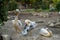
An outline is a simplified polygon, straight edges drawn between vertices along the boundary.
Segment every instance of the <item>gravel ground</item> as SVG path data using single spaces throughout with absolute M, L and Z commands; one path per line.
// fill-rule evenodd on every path
M 24 21 L 25 19 L 29 19 L 33 21 L 43 20 L 45 22 L 43 23 L 39 23 L 37 27 L 34 29 L 30 31 L 32 32 L 28 32 L 30 33 L 26 36 L 21 35 L 21 31 L 18 35 L 16 32 L 14 28 L 11 20 L 9 20 L 4 24 L 6 25 L 2 26 L 2 30 L 1 28 L 2 34 L 6 34 L 10 35 L 12 39 L 10 40 L 60 40 L 60 28 L 54 28 L 48 27 L 51 31 L 52 29 L 53 34 L 52 37 L 46 37 L 42 36 L 39 34 L 39 30 L 43 27 L 47 27 L 46 26 L 48 22 L 49 21 L 54 20 L 58 20 L 56 19 L 60 18 L 60 16 L 55 16 L 48 18 L 43 18 L 38 16 L 26 15 L 20 15 L 19 18 L 22 22 L 24 27 Z M 23 31 L 23 26 L 22 29 Z

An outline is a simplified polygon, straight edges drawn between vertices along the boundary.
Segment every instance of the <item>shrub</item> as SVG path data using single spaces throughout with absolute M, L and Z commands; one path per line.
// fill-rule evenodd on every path
M 12 11 L 10 10 L 15 10 L 17 8 L 17 4 L 16 1 L 9 1 L 8 6 L 9 10 Z
M 60 0 L 58 3 L 57 1 L 56 7 L 57 11 L 60 11 Z

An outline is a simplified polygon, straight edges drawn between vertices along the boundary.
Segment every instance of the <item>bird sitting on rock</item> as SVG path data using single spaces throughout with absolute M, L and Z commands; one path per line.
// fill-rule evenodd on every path
M 23 35 L 27 35 L 29 31 L 30 31 L 36 27 L 37 26 L 36 22 L 31 21 L 27 19 L 26 18 L 25 23 L 24 29 L 22 33 Z
M 16 9 L 16 12 L 17 10 L 16 16 L 14 20 L 12 20 L 13 25 L 17 33 L 19 33 L 21 30 L 22 23 L 19 19 L 18 21 L 19 9 Z
M 48 37 L 52 36 L 52 31 L 47 28 L 41 28 L 40 30 L 40 34 L 44 36 Z

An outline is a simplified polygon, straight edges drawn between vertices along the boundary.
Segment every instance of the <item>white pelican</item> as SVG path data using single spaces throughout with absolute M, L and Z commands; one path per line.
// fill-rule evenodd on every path
M 13 25 L 16 31 L 17 32 L 21 31 L 21 28 L 22 24 L 20 20 L 18 20 L 18 15 L 19 11 L 20 10 L 16 9 L 17 13 L 16 12 L 16 16 L 14 20 L 12 20 Z
M 27 35 L 30 30 L 34 29 L 37 25 L 36 23 L 27 19 L 25 21 L 26 26 L 25 24 L 24 29 L 22 33 L 23 35 Z
M 48 37 L 52 36 L 52 31 L 47 28 L 41 28 L 40 33 L 42 35 Z

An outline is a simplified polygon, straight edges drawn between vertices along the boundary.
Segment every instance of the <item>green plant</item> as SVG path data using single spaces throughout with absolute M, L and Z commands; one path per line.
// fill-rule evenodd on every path
M 15 10 L 17 7 L 17 2 L 15 1 L 9 1 L 8 6 L 9 10 L 12 11 L 10 10 Z
M 0 26 L 2 22 L 2 21 L 0 18 Z
M 9 3 L 5 0 L 0 0 L 1 5 L 0 6 L 0 23 L 3 23 L 3 21 L 7 21 L 7 17 L 8 13 L 7 14 L 8 10 L 7 3 Z
M 60 11 L 60 0 L 58 3 L 57 1 L 56 7 L 57 11 Z
M 13 10 L 17 8 L 17 5 L 16 0 L 0 0 L 1 5 L 0 6 L 0 23 L 4 23 L 2 22 L 7 21 L 8 10 Z

